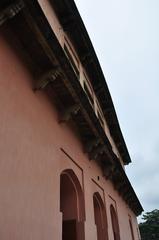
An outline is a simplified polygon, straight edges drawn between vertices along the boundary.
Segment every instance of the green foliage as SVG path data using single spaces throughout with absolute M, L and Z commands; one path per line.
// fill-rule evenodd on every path
M 142 219 L 145 221 L 141 223 L 140 222 L 139 227 L 141 235 L 141 239 L 144 240 L 159 240 L 159 210 L 156 209 L 150 212 L 148 212 L 144 214 Z

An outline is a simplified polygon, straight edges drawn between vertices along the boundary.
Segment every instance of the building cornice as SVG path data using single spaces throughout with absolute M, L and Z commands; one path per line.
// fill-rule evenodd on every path
M 129 164 L 131 161 L 131 159 L 120 128 L 116 113 L 114 106 L 107 84 L 99 62 L 88 34 L 84 24 L 76 6 L 73 0 L 50 0 L 55 10 L 61 24 L 73 42 L 81 61 L 83 64 L 90 78 L 91 83 L 100 104 L 112 136 L 115 142 L 124 164 Z

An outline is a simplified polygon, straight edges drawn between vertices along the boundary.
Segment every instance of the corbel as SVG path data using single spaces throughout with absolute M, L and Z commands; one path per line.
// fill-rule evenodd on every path
M 42 90 L 48 86 L 48 84 L 52 83 L 61 75 L 61 71 L 59 67 L 58 67 L 54 69 L 53 69 L 42 75 L 36 83 L 35 88 L 33 89 L 34 91 L 41 90 Z
M 99 146 L 93 148 L 92 150 L 89 154 L 90 160 L 92 159 L 96 160 L 100 154 L 101 156 L 104 151 L 105 147 L 105 146 L 100 144 L 101 145 L 97 145 Z
M 24 7 L 24 2 L 21 0 L 17 1 L 15 1 L 15 2 L 11 4 L 7 7 L 2 10 L 0 10 L 0 26 L 4 24 L 4 23 L 10 19 L 11 19 L 19 13 Z
M 113 167 L 111 163 L 110 165 L 105 166 L 103 169 L 103 173 L 106 179 L 112 179 L 113 170 L 112 172 Z
M 59 123 L 61 123 L 69 121 L 72 117 L 72 116 L 77 114 L 80 109 L 80 105 L 79 104 L 75 104 L 67 108 L 62 112 L 60 116 Z
M 96 139 L 92 139 L 87 142 L 86 143 L 84 147 L 84 152 L 89 153 L 93 150 L 93 148 L 97 147 L 101 141 L 99 138 L 94 138 Z

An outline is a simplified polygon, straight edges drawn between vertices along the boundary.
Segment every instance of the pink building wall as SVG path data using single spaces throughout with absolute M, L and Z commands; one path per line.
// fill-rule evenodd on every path
M 118 216 L 121 240 L 131 240 L 129 221 L 129 216 L 131 216 L 135 239 L 138 240 L 136 217 L 119 195 L 114 189 L 112 183 L 104 178 L 98 165 L 93 161 L 89 161 L 75 132 L 69 124 L 65 123 L 59 124 L 58 119 L 58 114 L 54 106 L 49 99 L 45 92 L 40 91 L 35 93 L 33 91 L 33 79 L 22 56 L 19 44 L 9 32 L 1 29 L 0 36 L 0 94 L 1 98 L 0 105 L 0 188 L 0 238 L 3 240 L 21 240 L 36 239 L 41 240 L 62 239 L 62 214 L 60 211 L 60 175 L 63 170 L 68 169 L 72 169 L 76 175 L 84 191 L 86 220 L 85 223 L 85 239 L 97 240 L 96 228 L 94 220 L 93 201 L 93 193 L 98 191 L 105 204 L 108 224 L 108 231 L 109 239 L 113 240 L 112 228 L 110 214 L 110 205 L 112 204 L 117 211 Z M 9 39 L 13 40 L 11 44 Z

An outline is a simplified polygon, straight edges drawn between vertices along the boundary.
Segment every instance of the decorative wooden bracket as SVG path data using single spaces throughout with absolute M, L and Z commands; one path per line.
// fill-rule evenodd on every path
M 113 166 L 111 165 L 108 166 L 103 169 L 103 173 L 106 179 L 110 179 L 112 175 L 112 170 Z
M 91 152 L 89 154 L 90 160 L 94 159 L 95 161 L 99 156 L 100 154 L 101 156 L 105 149 L 105 146 L 100 144 L 98 146 L 93 148 Z
M 0 11 L 0 26 L 2 25 L 8 20 L 12 18 L 18 14 L 24 7 L 24 2 L 21 0 L 17 1 L 14 1 L 16 2 L 12 4 L 7 7 L 3 10 Z
M 84 148 L 84 152 L 89 153 L 93 150 L 93 148 L 98 146 L 100 142 L 101 142 L 99 138 L 94 138 L 96 139 L 92 139 L 85 144 Z
M 74 104 L 74 105 L 64 110 L 60 117 L 59 123 L 65 122 L 69 121 L 72 117 L 72 116 L 77 114 L 80 109 L 80 108 L 79 104 Z
M 61 71 L 59 67 L 56 67 L 58 68 L 53 69 L 50 71 L 41 76 L 40 78 L 37 82 L 35 88 L 33 90 L 35 91 L 44 89 L 47 85 L 53 82 L 61 75 Z

